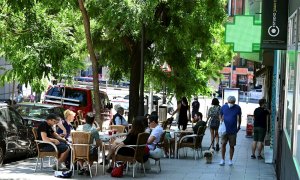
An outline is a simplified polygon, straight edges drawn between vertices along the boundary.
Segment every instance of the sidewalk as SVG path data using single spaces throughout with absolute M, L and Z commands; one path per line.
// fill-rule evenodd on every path
M 183 157 L 180 159 L 172 159 L 162 158 L 161 161 L 162 173 L 157 174 L 154 166 L 151 171 L 147 172 L 146 176 L 139 172 L 136 176 L 136 179 L 162 179 L 167 180 L 171 179 L 173 180 L 182 179 L 225 180 L 275 180 L 276 176 L 273 164 L 265 164 L 263 160 L 251 159 L 251 146 L 252 138 L 245 138 L 245 128 L 244 126 L 238 134 L 237 143 L 233 160 L 234 164 L 232 167 L 227 164 L 224 166 L 219 166 L 221 156 L 221 152 L 216 152 L 214 155 L 212 164 L 206 164 L 205 158 L 202 158 L 194 161 L 192 151 L 189 152 L 187 158 Z M 37 179 L 41 179 L 45 178 L 50 179 L 56 179 L 53 172 L 50 167 L 48 167 L 48 159 L 45 159 L 44 166 L 49 168 L 44 168 L 41 172 L 39 168 L 34 174 L 35 158 L 26 159 L 26 160 L 8 164 L 5 164 L 4 167 L 0 168 L 0 179 L 19 179 L 24 180 Z M 110 179 L 114 179 L 108 174 L 102 175 L 102 166 L 98 166 L 98 175 L 93 178 Z M 203 146 L 209 146 L 210 136 L 210 132 L 207 130 L 203 140 Z M 91 179 L 86 176 L 78 176 L 75 171 L 75 176 L 71 179 Z M 124 179 L 132 179 L 132 171 L 129 171 L 129 173 L 122 178 Z M 227 150 L 225 162 L 227 163 L 229 156 L 229 148 L 227 145 Z M 96 172 L 94 168 L 92 172 Z
M 237 138 L 237 143 L 235 150 L 233 161 L 234 165 L 230 166 L 226 163 L 225 166 L 218 166 L 221 158 L 221 152 L 215 152 L 213 158 L 212 164 L 207 164 L 204 158 L 194 160 L 192 151 L 189 151 L 187 158 L 183 157 L 180 159 L 172 159 L 162 158 L 161 161 L 162 172 L 157 175 L 155 167 L 144 176 L 139 170 L 136 175 L 136 179 L 144 179 L 149 180 L 153 179 L 176 180 L 187 179 L 192 180 L 196 179 L 211 180 L 276 180 L 276 175 L 274 167 L 274 164 L 265 164 L 263 160 L 251 159 L 251 150 L 252 138 L 245 138 L 246 132 L 245 130 L 247 114 L 253 114 L 254 109 L 259 106 L 257 104 L 241 102 L 240 103 L 242 110 L 242 128 L 239 132 Z M 41 179 L 45 178 L 48 179 L 56 179 L 52 170 L 48 165 L 48 159 L 46 158 L 44 162 L 44 166 L 49 168 L 44 168 L 42 172 L 39 168 L 35 174 L 34 172 L 35 162 L 36 158 L 33 158 L 7 164 L 0 168 L 0 180 L 5 179 L 18 179 L 22 180 Z M 200 111 L 205 115 L 205 110 L 207 106 L 210 106 L 211 100 L 205 99 L 199 99 L 200 103 Z M 98 175 L 93 178 L 110 179 L 114 179 L 108 174 L 103 175 L 102 170 L 102 166 L 98 165 Z M 210 145 L 210 134 L 209 129 L 207 129 L 202 144 L 205 148 Z M 75 176 L 71 179 L 90 179 L 90 176 L 78 176 L 76 171 Z M 124 175 L 123 179 L 132 179 L 132 170 L 126 175 Z M 227 149 L 225 163 L 228 162 L 229 154 L 229 147 L 227 144 Z M 92 172 L 95 173 L 95 165 Z M 155 162 L 151 161 L 151 165 Z

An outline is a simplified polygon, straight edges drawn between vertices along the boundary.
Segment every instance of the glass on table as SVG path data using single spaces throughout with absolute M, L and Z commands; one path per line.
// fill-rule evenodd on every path
M 111 136 L 113 133 L 114 132 L 110 130 L 109 132 L 108 130 L 108 134 Z

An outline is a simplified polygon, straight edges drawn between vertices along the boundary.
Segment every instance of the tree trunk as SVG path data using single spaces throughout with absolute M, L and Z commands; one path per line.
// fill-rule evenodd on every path
M 140 74 L 140 70 L 141 64 L 140 57 L 141 59 L 140 45 L 135 45 L 134 49 L 133 47 L 133 52 L 131 58 L 131 63 L 130 82 L 129 95 L 130 99 L 129 104 L 129 115 L 128 120 L 131 124 L 132 122 L 134 117 L 138 115 L 139 99 L 139 92 Z
M 84 0 L 78 0 L 80 10 L 82 14 L 84 27 L 85 31 L 86 38 L 88 50 L 90 55 L 90 59 L 92 63 L 93 81 L 94 93 L 95 103 L 96 121 L 99 123 L 101 130 L 102 128 L 103 119 L 100 119 L 100 115 L 101 111 L 100 106 L 99 84 L 98 69 L 98 65 L 96 56 L 94 50 L 91 36 L 90 27 L 90 20 L 87 12 L 84 6 Z

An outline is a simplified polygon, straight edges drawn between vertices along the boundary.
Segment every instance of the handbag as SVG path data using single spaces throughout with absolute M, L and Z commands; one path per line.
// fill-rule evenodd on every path
M 113 169 L 111 173 L 111 176 L 114 177 L 122 177 L 123 176 L 123 172 L 124 166 L 123 164 L 119 165 L 116 165 Z
M 226 127 L 224 122 L 223 120 L 220 124 L 218 131 L 219 136 L 223 136 L 226 135 Z

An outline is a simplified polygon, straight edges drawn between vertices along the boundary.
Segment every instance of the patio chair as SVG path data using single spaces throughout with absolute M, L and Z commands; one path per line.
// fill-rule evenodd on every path
M 96 161 L 96 169 L 95 176 L 97 175 L 98 165 L 98 157 L 91 157 L 90 154 L 91 141 L 90 143 L 91 134 L 87 132 L 77 131 L 79 132 L 73 132 L 71 133 L 72 141 L 72 147 L 73 155 L 72 159 L 74 164 L 80 160 L 84 160 L 82 161 L 87 162 L 88 165 L 91 178 L 92 178 L 91 166 L 90 166 L 89 162 L 92 161 Z M 73 170 L 73 175 L 74 173 L 74 168 Z
M 117 133 L 124 133 L 125 129 L 125 126 L 121 125 L 110 125 L 109 129 L 112 130 L 114 129 L 117 130 Z
M 199 154 L 199 150 L 201 153 L 201 157 L 203 157 L 202 148 L 202 142 L 203 138 L 206 128 L 206 126 L 200 126 L 198 129 L 197 134 L 187 135 L 183 136 L 180 140 L 178 146 L 178 150 L 182 148 L 192 148 L 193 150 L 194 156 L 196 161 L 196 151 L 199 158 L 200 158 Z M 193 138 L 193 142 L 187 142 L 188 137 L 189 138 Z M 178 151 L 178 158 L 178 160 L 180 155 Z M 187 155 L 187 152 L 186 153 Z
M 35 127 L 32 128 L 32 133 L 33 133 L 37 149 L 37 157 L 36 164 L 34 172 L 36 172 L 36 170 L 38 165 L 39 159 L 41 162 L 41 171 L 43 167 L 43 158 L 48 157 L 49 157 L 49 167 L 50 165 L 50 158 L 52 157 L 56 158 L 56 170 L 58 170 L 58 163 L 59 153 L 55 144 L 51 142 L 47 142 L 40 140 L 38 140 L 37 128 Z M 44 151 L 40 148 L 40 144 L 41 145 L 44 144 L 52 145 L 55 151 L 50 152 Z
M 145 175 L 144 159 L 145 151 L 146 144 L 150 134 L 148 133 L 141 133 L 138 135 L 137 144 L 135 145 L 128 145 L 122 146 L 116 149 L 115 154 L 115 161 L 122 161 L 127 163 L 126 169 L 126 173 L 128 172 L 129 164 L 129 163 L 133 163 L 133 177 L 135 177 L 135 168 L 137 164 L 137 163 L 141 163 L 143 168 L 144 174 Z M 134 150 L 134 156 L 126 156 L 118 154 L 118 152 L 120 148 L 130 148 Z
M 160 141 L 157 143 L 156 147 L 158 148 L 162 148 L 160 149 L 165 150 L 165 139 L 166 131 L 164 131 L 160 138 Z M 160 158 L 148 157 L 154 160 L 155 161 L 155 165 L 159 166 L 158 167 L 157 173 L 161 172 Z M 170 154 L 170 149 L 169 152 Z

